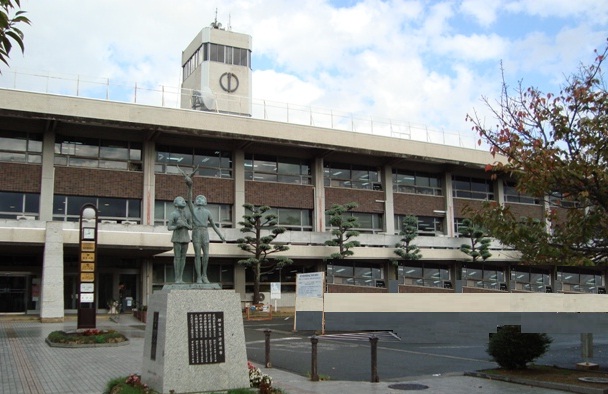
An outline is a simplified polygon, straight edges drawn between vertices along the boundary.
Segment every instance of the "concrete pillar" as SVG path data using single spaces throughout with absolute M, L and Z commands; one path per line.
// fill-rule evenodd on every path
M 242 205 L 246 203 L 245 196 L 245 184 L 244 163 L 245 165 L 244 153 L 241 149 L 234 152 L 233 163 L 234 194 L 235 198 L 233 210 L 233 221 L 235 228 L 238 228 L 238 222 L 242 220 L 245 210 Z
M 444 178 L 445 187 L 444 188 L 446 208 L 445 209 L 445 218 L 444 224 L 446 228 L 445 232 L 448 237 L 455 237 L 454 228 L 454 221 L 455 217 L 454 206 L 453 192 L 452 179 L 452 175 L 450 172 L 446 172 Z
M 145 141 L 143 145 L 142 160 L 143 158 L 143 173 L 144 177 L 143 186 L 143 196 L 142 209 L 143 213 L 142 218 L 142 224 L 147 225 L 154 225 L 155 199 L 155 171 L 156 151 L 154 141 Z
M 63 231 L 63 222 L 47 222 L 46 226 L 46 230 L 42 277 L 40 318 L 41 322 L 62 322 L 64 319 L 64 294 Z
M 44 134 L 42 152 L 42 170 L 41 179 L 40 198 L 39 217 L 41 221 L 52 221 L 54 188 L 54 155 L 55 133 L 53 129 L 47 129 Z
M 246 267 L 240 264 L 236 264 L 234 270 L 234 287 L 236 292 L 240 294 L 241 300 L 250 301 L 252 300 L 246 300 L 246 277 L 245 273 L 246 271 Z
M 384 229 L 387 234 L 391 235 L 395 234 L 395 220 L 394 209 L 392 167 L 391 165 L 384 165 L 383 176 L 382 182 L 384 190 L 384 224 L 385 228 Z
M 325 232 L 326 223 L 325 222 L 325 212 L 326 208 L 324 184 L 324 163 L 323 158 L 315 158 L 315 159 L 312 165 L 312 178 L 314 186 L 314 200 L 313 223 L 313 231 L 318 232 Z

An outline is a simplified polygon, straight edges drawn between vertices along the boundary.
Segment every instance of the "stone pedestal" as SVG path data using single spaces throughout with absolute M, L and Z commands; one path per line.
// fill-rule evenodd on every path
M 231 290 L 164 289 L 152 294 L 148 308 L 142 370 L 142 381 L 153 389 L 161 393 L 168 393 L 172 390 L 176 393 L 188 393 L 225 390 L 249 387 L 245 339 L 239 295 Z

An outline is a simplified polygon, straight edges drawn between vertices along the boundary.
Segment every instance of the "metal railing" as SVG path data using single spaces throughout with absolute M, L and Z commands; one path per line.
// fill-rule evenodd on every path
M 220 108 L 229 101 L 230 108 L 238 108 L 236 112 L 249 115 L 253 118 L 295 124 L 304 125 L 404 139 L 474 149 L 479 149 L 476 136 L 470 132 L 467 134 L 435 129 L 419 124 L 409 122 L 386 119 L 319 107 L 307 106 L 254 98 L 249 102 L 248 98 L 231 95 L 214 94 L 214 100 Z M 172 108 L 181 108 L 182 99 L 190 101 L 194 91 L 173 86 L 153 86 L 111 79 L 24 71 L 7 70 L 0 74 L 0 88 L 27 91 L 111 101 Z M 188 102 L 185 110 L 190 110 L 192 103 Z

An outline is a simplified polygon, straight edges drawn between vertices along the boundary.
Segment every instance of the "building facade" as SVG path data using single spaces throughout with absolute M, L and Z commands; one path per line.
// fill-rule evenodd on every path
M 270 206 L 287 232 L 276 239 L 291 248 L 285 254 L 295 263 L 263 274 L 261 291 L 267 298 L 271 282 L 280 282 L 282 294 L 277 306 L 294 307 L 296 274 L 324 271 L 327 279 L 326 292 L 542 292 L 605 293 L 605 268 L 519 266 L 517 252 L 492 243 L 492 258 L 476 264 L 459 250 L 458 228 L 465 216 L 464 207 L 479 207 L 487 199 L 510 205 L 514 213 L 543 220 L 544 202 L 519 194 L 507 179 L 492 180 L 484 167 L 494 160 L 488 152 L 414 140 L 258 119 L 251 116 L 251 38 L 208 27 L 183 51 L 184 81 L 180 109 L 0 88 L 0 313 L 35 313 L 48 322 L 76 311 L 80 294 L 79 213 L 84 204 L 96 205 L 98 213 L 97 268 L 95 272 L 94 307 L 101 311 L 119 297 L 131 299 L 131 306 L 144 305 L 152 292 L 173 281 L 172 242 L 167 222 L 175 197 L 187 193 L 182 172 L 194 171 L 194 193 L 205 195 L 214 219 L 227 240 L 223 242 L 211 231 L 209 279 L 241 294 L 242 302 L 250 302 L 254 275 L 236 262 L 248 256 L 236 246 L 245 203 Z M 359 218 L 361 235 L 354 256 L 336 263 L 326 259 L 336 249 L 323 245 L 331 237 L 325 212 L 332 205 L 355 201 L 359 205 L 352 214 Z M 420 261 L 396 264 L 395 246 L 405 215 L 417 216 L 419 235 L 415 240 L 423 256 Z M 184 276 L 185 282 L 194 279 L 193 252 L 191 248 Z M 212 95 L 202 97 L 208 87 Z

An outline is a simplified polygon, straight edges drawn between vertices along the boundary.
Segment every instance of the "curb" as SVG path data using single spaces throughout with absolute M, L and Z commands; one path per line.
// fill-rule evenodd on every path
M 510 383 L 514 383 L 528 386 L 559 390 L 568 392 L 584 394 L 608 394 L 608 389 L 585 387 L 559 383 L 547 382 L 508 377 L 497 375 L 493 375 L 480 372 L 465 372 L 464 375 L 467 376 L 482 378 L 490 380 L 496 380 Z

